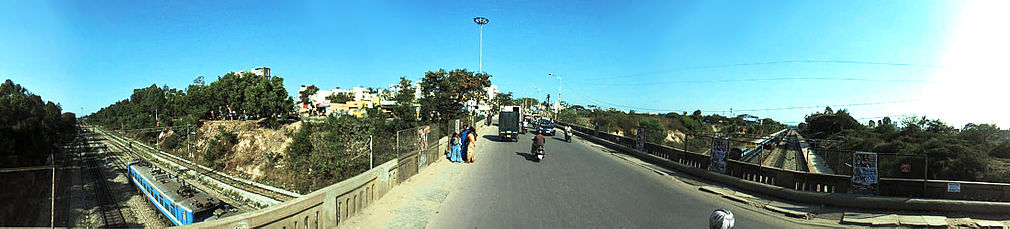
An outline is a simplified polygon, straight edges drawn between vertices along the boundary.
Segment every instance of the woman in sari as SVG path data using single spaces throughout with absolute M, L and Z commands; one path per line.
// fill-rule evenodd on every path
M 476 146 L 476 133 L 475 128 L 471 127 L 470 127 L 468 135 L 468 139 L 469 139 L 467 146 L 467 162 L 471 163 L 474 162 L 474 157 L 477 151 Z

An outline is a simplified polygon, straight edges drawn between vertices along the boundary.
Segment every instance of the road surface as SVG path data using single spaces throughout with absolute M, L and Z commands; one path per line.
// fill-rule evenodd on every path
M 699 191 L 697 187 L 681 183 L 670 176 L 664 176 L 610 154 L 600 147 L 579 139 L 573 139 L 572 143 L 562 142 L 562 136 L 547 136 L 547 157 L 540 163 L 532 161 L 528 152 L 533 134 L 521 135 L 519 142 L 497 142 L 494 135 L 483 135 L 478 142 L 480 149 L 475 163 L 465 170 L 456 189 L 451 191 L 429 223 L 427 228 L 706 228 L 711 211 L 724 207 L 735 213 L 737 228 L 808 228 L 812 225 L 798 224 L 800 220 L 789 219 Z

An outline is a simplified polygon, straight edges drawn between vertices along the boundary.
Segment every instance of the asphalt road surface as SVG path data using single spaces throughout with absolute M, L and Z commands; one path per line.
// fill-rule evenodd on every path
M 451 192 L 429 224 L 428 228 L 707 228 L 709 215 L 717 208 L 727 208 L 735 214 L 737 228 L 807 228 L 811 227 L 784 218 L 710 194 L 699 191 L 696 187 L 685 184 L 614 156 L 600 148 L 576 137 L 571 144 L 563 141 L 563 135 L 547 137 L 547 156 L 542 162 L 534 162 L 529 152 L 533 134 L 527 133 L 517 142 L 497 142 L 497 136 L 485 135 L 479 139 L 476 161 L 461 178 L 459 188 Z

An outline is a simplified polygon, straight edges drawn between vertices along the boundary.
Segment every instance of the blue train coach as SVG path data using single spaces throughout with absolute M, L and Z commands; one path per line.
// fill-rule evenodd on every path
M 132 182 L 156 208 L 176 226 L 190 224 L 218 218 L 223 211 L 215 211 L 222 208 L 221 201 L 183 182 L 175 176 L 149 164 L 148 162 L 139 161 L 129 163 L 128 169 Z

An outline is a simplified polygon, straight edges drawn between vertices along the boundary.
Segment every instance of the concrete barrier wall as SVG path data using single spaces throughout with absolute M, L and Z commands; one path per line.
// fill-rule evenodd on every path
M 395 186 L 401 182 L 397 174 L 399 161 L 394 159 L 356 176 L 313 192 L 296 199 L 259 210 L 217 220 L 190 225 L 185 227 L 202 228 L 333 228 L 341 222 L 353 216 L 380 198 Z M 437 155 L 444 147 L 441 143 L 439 147 L 434 147 L 425 153 Z M 414 157 L 420 155 L 415 153 Z
M 880 196 L 871 196 L 847 194 L 851 177 L 844 175 L 821 174 L 787 170 L 751 164 L 733 160 L 727 161 L 727 174 L 718 173 L 707 171 L 708 156 L 653 144 L 646 144 L 645 151 L 634 150 L 634 144 L 626 144 L 630 138 L 601 133 L 599 137 L 593 136 L 593 129 L 572 124 L 575 134 L 606 147 L 620 151 L 658 165 L 679 170 L 686 173 L 746 190 L 781 198 L 803 202 L 869 209 L 911 210 L 918 211 L 950 211 L 1010 214 L 1010 194 L 1010 184 L 962 181 L 931 180 L 892 178 L 881 178 L 878 187 Z M 961 192 L 947 192 L 947 184 L 960 184 Z M 569 124 L 558 122 L 563 126 Z
M 394 187 L 410 177 L 397 175 L 401 166 L 416 170 L 422 170 L 428 166 L 443 159 L 442 154 L 448 150 L 448 137 L 443 137 L 438 140 L 438 145 L 431 147 L 427 150 L 401 156 L 353 177 L 286 202 L 255 211 L 221 219 L 184 226 L 183 228 L 310 228 L 334 228 L 341 223 L 352 217 L 382 197 Z M 476 127 L 480 129 L 485 127 L 482 122 L 477 122 Z M 420 161 L 421 156 L 426 159 Z

